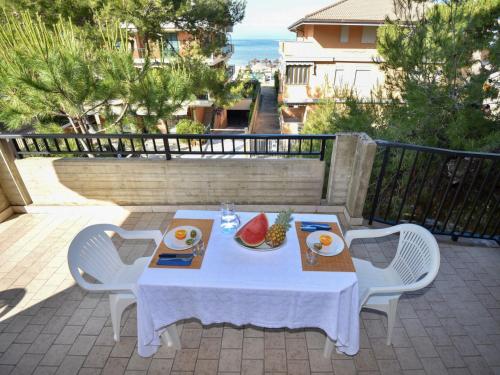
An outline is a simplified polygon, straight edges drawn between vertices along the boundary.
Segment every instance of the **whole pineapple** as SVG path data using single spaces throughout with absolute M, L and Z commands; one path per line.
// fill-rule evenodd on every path
M 268 230 L 266 234 L 266 238 L 265 240 L 268 245 L 272 247 L 276 247 L 281 245 L 284 241 L 286 237 L 286 233 L 290 227 L 290 223 L 292 220 L 292 210 L 291 209 L 281 212 L 280 212 L 275 222 Z

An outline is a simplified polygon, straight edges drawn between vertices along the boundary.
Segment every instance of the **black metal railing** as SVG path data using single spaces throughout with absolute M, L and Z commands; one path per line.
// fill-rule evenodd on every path
M 6 134 L 0 134 L 0 139 L 8 140 L 12 145 L 17 158 L 21 158 L 33 156 L 56 156 L 131 157 L 164 158 L 169 161 L 173 156 L 192 155 L 233 155 L 291 157 L 306 157 L 324 160 L 327 147 L 327 143 L 335 139 L 335 135 L 286 135 L 226 134 L 181 135 L 171 134 L 167 135 L 153 134 Z
M 436 234 L 449 235 L 455 240 L 459 237 L 479 238 L 500 241 L 500 154 L 463 152 L 382 141 L 377 141 L 378 146 L 365 211 L 371 225 L 374 221 L 393 225 L 406 222 L 420 224 Z

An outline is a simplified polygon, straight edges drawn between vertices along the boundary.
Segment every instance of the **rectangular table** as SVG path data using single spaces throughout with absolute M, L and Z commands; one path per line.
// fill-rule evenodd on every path
M 161 344 L 160 336 L 169 325 L 172 334 L 172 324 L 180 320 L 197 318 L 205 325 L 217 323 L 231 323 L 237 325 L 251 325 L 269 328 L 319 328 L 325 331 L 329 338 L 336 342 L 337 350 L 353 356 L 359 349 L 359 325 L 358 286 L 355 272 L 306 272 L 302 270 L 297 234 L 293 223 L 287 234 L 287 243 L 279 250 L 268 252 L 256 252 L 245 249 L 232 240 L 232 236 L 221 233 L 219 211 L 189 211 L 177 211 L 175 218 L 215 219 L 212 232 L 201 270 L 146 268 L 136 285 L 138 332 L 138 353 L 144 357 L 152 356 Z M 294 221 L 338 222 L 337 216 L 331 215 L 293 214 Z M 254 217 L 257 213 L 239 213 L 242 224 Z M 267 214 L 270 224 L 274 222 L 276 214 Z

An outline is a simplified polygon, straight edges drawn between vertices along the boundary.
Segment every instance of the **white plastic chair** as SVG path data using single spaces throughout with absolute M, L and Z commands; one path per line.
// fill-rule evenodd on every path
M 71 274 L 77 283 L 84 289 L 91 292 L 110 292 L 109 298 L 110 302 L 111 317 L 115 341 L 120 341 L 120 328 L 122 313 L 129 306 L 137 301 L 133 291 L 134 286 L 150 259 L 149 257 L 140 257 L 131 265 L 125 265 L 121 260 L 116 248 L 106 232 L 113 232 L 125 239 L 153 239 L 158 246 L 162 240 L 162 234 L 159 230 L 127 231 L 112 224 L 99 224 L 87 227 L 77 234 L 70 245 L 68 255 L 68 262 Z M 80 270 L 96 279 L 100 283 L 90 283 L 82 277 Z
M 403 293 L 422 289 L 429 285 L 436 277 L 440 266 L 440 251 L 435 237 L 426 229 L 420 226 L 412 224 L 403 224 L 387 228 L 371 230 L 353 230 L 346 233 L 345 238 L 347 245 L 351 245 L 352 240 L 356 239 L 384 237 L 399 232 L 400 236 L 396 254 L 390 265 L 383 269 L 376 267 L 369 261 L 353 258 L 359 285 L 360 310 L 366 308 L 377 310 L 386 313 L 388 317 L 388 328 L 387 345 L 391 344 L 392 333 L 396 317 L 398 300 Z
M 400 237 L 396 254 L 389 266 L 383 269 L 376 267 L 369 261 L 353 258 L 359 285 L 359 309 L 366 308 L 377 310 L 386 313 L 388 317 L 388 328 L 387 345 L 391 344 L 392 333 L 396 317 L 398 300 L 403 293 L 419 290 L 429 285 L 435 278 L 438 272 L 440 264 L 440 254 L 437 242 L 433 235 L 423 227 L 412 224 L 404 224 L 381 229 L 354 230 L 348 231 L 345 235 L 345 240 L 348 247 L 354 239 L 383 237 L 400 232 Z M 327 337 L 324 350 L 324 356 L 329 358 L 334 347 L 334 343 Z

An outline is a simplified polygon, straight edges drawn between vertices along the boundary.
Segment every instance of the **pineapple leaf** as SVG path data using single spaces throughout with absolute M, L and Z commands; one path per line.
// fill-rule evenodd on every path
M 292 209 L 288 209 L 288 210 L 280 212 L 277 217 L 275 223 L 275 224 L 279 224 L 283 226 L 287 232 L 289 228 L 290 230 L 291 225 L 290 223 L 293 219 L 292 215 L 293 211 Z

